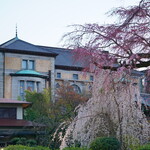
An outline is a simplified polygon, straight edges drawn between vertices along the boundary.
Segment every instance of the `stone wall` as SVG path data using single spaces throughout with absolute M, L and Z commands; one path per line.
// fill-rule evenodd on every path
M 3 54 L 4 53 L 0 52 L 0 98 L 3 98 L 3 89 L 4 91 L 3 86 L 3 65 L 4 59 L 3 58 Z

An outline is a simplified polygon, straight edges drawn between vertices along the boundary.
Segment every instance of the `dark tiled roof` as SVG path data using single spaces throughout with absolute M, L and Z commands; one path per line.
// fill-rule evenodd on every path
M 31 106 L 31 102 L 23 101 L 16 100 L 3 98 L 0 98 L 0 104 L 18 104 L 22 105 L 23 108 L 25 108 L 29 106 L 30 104 Z
M 10 119 L 0 119 L 0 127 L 31 127 L 35 126 L 33 122 L 24 120 Z
M 57 53 L 58 54 L 55 61 L 55 66 L 61 66 L 70 67 L 83 68 L 83 66 L 82 62 L 77 62 L 75 61 L 73 55 L 75 55 L 71 52 L 73 51 L 71 50 L 60 48 L 51 47 L 39 46 L 40 47 L 41 47 L 51 52 Z
M 6 53 L 8 50 L 8 52 L 12 51 L 10 52 L 18 52 L 22 53 L 20 52 L 27 53 L 34 53 L 36 55 L 37 53 L 42 55 L 46 55 L 47 57 L 47 55 L 56 56 L 57 54 L 53 52 L 47 50 L 32 44 L 19 39 L 17 37 L 15 38 L 14 38 L 6 42 L 1 45 L 0 46 L 1 49 L 5 49 Z

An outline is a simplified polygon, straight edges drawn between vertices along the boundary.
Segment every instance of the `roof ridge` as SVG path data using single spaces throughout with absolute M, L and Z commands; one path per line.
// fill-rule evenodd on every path
M 1 48 L 4 48 L 9 45 L 18 40 L 19 40 L 27 44 L 34 46 L 38 48 L 41 48 L 33 44 L 20 39 L 17 37 L 14 38 L 0 45 Z
M 5 46 L 7 46 L 18 40 L 20 40 L 16 37 L 14 38 L 13 38 L 8 41 L 7 41 L 4 43 L 0 45 L 1 48 L 5 48 Z
M 40 45 L 38 45 L 36 46 L 41 47 L 45 49 L 54 49 L 67 51 L 74 50 L 72 49 L 65 48 L 57 47 L 46 46 Z

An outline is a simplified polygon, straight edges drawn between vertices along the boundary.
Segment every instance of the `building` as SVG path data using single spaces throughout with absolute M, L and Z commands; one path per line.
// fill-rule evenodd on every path
M 67 49 L 59 48 L 34 45 L 18 38 L 16 33 L 16 37 L 0 45 L 0 98 L 16 99 L 21 98 L 23 101 L 25 97 L 25 90 L 28 90 L 40 92 L 45 88 L 51 88 L 53 101 L 55 96 L 55 89 L 59 87 L 66 82 L 73 86 L 75 91 L 79 93 L 88 93 L 91 89 L 92 84 L 93 80 L 93 76 L 91 73 L 87 73 L 85 77 L 82 72 L 83 66 L 82 62 L 75 62 L 74 60 L 72 51 Z M 138 87 L 141 93 L 141 97 L 143 98 L 143 103 L 150 106 L 149 85 L 149 79 L 146 77 L 144 72 L 133 71 L 131 76 L 138 78 Z
M 90 73 L 85 77 L 83 77 L 82 72 L 82 67 L 81 63 L 74 63 L 71 51 L 66 49 L 49 47 L 34 45 L 20 39 L 16 36 L 16 37 L 0 45 L 0 106 L 0 147 L 2 147 L 9 143 L 7 142 L 14 137 L 22 135 L 23 136 L 31 136 L 29 137 L 36 135 L 33 129 L 36 125 L 29 121 L 23 120 L 23 110 L 28 107 L 31 103 L 25 101 L 25 90 L 35 91 L 40 92 L 45 88 L 51 88 L 53 99 L 54 101 L 55 93 L 55 89 L 60 87 L 62 83 L 63 84 L 68 83 L 73 86 L 76 92 L 81 93 L 88 92 L 90 89 L 93 81 L 93 77 Z M 21 99 L 23 101 L 18 101 L 17 99 Z
M 55 88 L 59 87 L 63 82 L 69 82 L 74 88 L 78 93 L 85 92 L 91 88 L 91 84 L 93 80 L 92 74 L 87 74 L 87 76 L 83 78 L 82 71 L 82 67 L 80 63 L 74 63 L 72 56 L 71 50 L 69 50 L 58 48 L 49 47 L 41 46 L 34 45 L 25 41 L 19 39 L 16 34 L 16 37 L 0 45 L 0 98 L 9 98 L 16 99 L 20 98 L 24 101 L 25 94 L 25 90 L 35 91 L 39 92 L 46 88 L 50 87 L 52 91 L 52 96 L 55 97 Z
M 50 47 L 35 45 L 19 39 L 16 34 L 16 37 L 0 45 L 0 99 L 0 141 L 5 136 L 6 141 L 8 140 L 7 137 L 10 137 L 11 133 L 26 134 L 32 134 L 31 130 L 33 126 L 32 122 L 24 121 L 22 116 L 23 114 L 23 109 L 29 105 L 28 102 L 25 102 L 25 90 L 35 91 L 40 92 L 45 88 L 51 88 L 53 100 L 55 96 L 55 89 L 59 88 L 63 84 L 68 83 L 73 86 L 75 91 L 78 93 L 88 93 L 91 89 L 93 81 L 93 73 L 87 73 L 85 77 L 82 72 L 83 66 L 81 62 L 74 62 L 73 55 L 72 51 L 67 49 Z M 147 80 L 144 72 L 133 71 L 132 74 L 133 79 L 135 79 L 135 86 L 140 89 L 143 104 L 144 104 L 150 108 L 150 93 L 148 83 L 145 90 L 145 81 Z M 8 114 L 10 111 L 10 115 L 4 113 L 7 108 Z M 147 116 L 150 116 L 150 111 L 147 111 Z M 24 101 L 17 101 L 18 98 Z M 5 115 L 10 117 L 5 118 Z M 13 129 L 17 129 L 17 132 Z M 6 132 L 10 130 L 12 132 Z M 15 101 L 12 99 L 16 99 Z M 5 141 L 2 142 L 5 143 Z
M 30 102 L 14 100 L 12 99 L 8 99 L 0 98 L 0 147 L 3 147 L 8 144 L 8 141 L 12 138 L 16 136 L 22 136 L 20 135 L 27 136 L 33 136 L 35 135 L 35 131 L 34 130 L 35 124 L 34 124 L 30 121 L 23 120 L 23 117 L 24 109 L 30 106 L 31 104 Z

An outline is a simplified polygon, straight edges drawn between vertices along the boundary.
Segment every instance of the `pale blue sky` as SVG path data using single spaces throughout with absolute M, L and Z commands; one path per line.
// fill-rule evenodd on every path
M 17 23 L 18 29 L 18 37 L 23 40 L 24 40 L 33 44 L 40 45 L 59 47 L 61 47 L 61 43 L 60 40 L 63 35 L 70 30 L 67 26 L 74 24 L 97 23 L 102 24 L 111 21 L 105 13 L 114 7 L 122 6 L 126 6 L 135 4 L 140 0 L 0 0 L 0 39 L 0 44 L 9 40 L 15 37 L 15 28 Z

